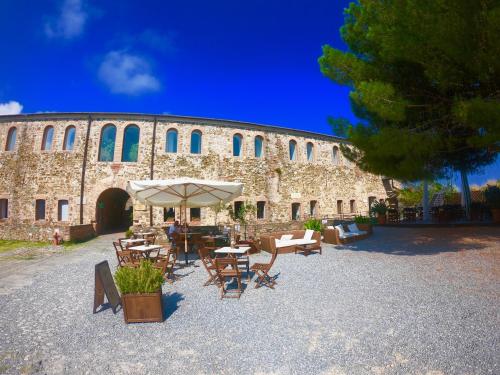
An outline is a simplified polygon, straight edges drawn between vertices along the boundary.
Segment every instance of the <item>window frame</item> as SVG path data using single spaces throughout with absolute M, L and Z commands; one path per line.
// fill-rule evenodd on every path
M 291 213 L 292 221 L 298 221 L 300 220 L 301 210 L 301 206 L 300 202 L 292 202 L 291 205 Z M 294 207 L 297 207 L 296 215 L 294 217 Z
M 0 198 L 0 221 L 6 220 L 9 219 L 9 199 L 7 198 Z M 5 205 L 2 206 L 2 202 L 5 202 Z M 5 216 L 2 217 L 2 216 L 5 212 Z
M 256 202 L 256 219 L 259 220 L 265 220 L 267 211 L 266 204 L 267 202 L 262 200 Z M 262 217 L 259 217 L 259 204 L 262 204 Z
M 140 134 L 140 128 L 138 125 L 134 124 L 130 124 L 125 127 L 125 128 L 123 132 L 122 144 L 121 157 L 121 162 L 124 163 L 137 163 L 139 160 L 139 156 Z M 135 160 L 124 160 L 125 151 L 125 144 L 127 137 L 127 131 L 130 131 L 130 129 L 133 129 L 136 128 L 138 132 L 137 141 L 137 148 Z M 129 150 L 128 150 L 130 153 L 130 148 L 136 143 L 129 145 Z M 115 145 L 116 147 L 116 143 L 115 141 Z
M 47 214 L 47 210 L 46 199 L 36 199 L 35 202 L 35 222 L 44 221 L 46 220 Z M 39 203 L 43 202 L 43 217 L 39 217 Z
M 104 125 L 101 129 L 98 148 L 98 161 L 101 162 L 114 162 L 115 157 L 114 156 L 116 148 L 116 142 L 117 128 L 114 124 L 110 123 Z M 114 134 L 112 158 L 111 160 L 102 160 L 103 137 L 106 130 L 106 129 L 110 129 L 113 128 L 114 130 Z
M 264 137 L 260 135 L 256 135 L 254 138 L 254 157 L 260 159 L 264 157 Z M 260 142 L 260 154 L 258 157 L 257 152 L 257 140 L 261 141 Z
M 232 156 L 238 158 L 242 158 L 243 156 L 243 135 L 240 133 L 234 133 L 232 136 Z M 239 141 L 239 146 L 238 155 L 235 155 L 235 150 L 236 152 L 235 145 L 235 139 L 238 139 Z
M 306 160 L 309 162 L 313 162 L 315 159 L 314 150 L 314 143 L 312 142 L 307 142 L 306 145 Z M 309 150 L 309 146 L 310 148 L 310 153 Z
M 15 126 L 11 126 L 8 131 L 4 150 L 8 152 L 12 152 L 16 150 L 17 136 L 17 127 Z M 13 143 L 11 143 L 13 135 L 14 135 L 14 138 Z
M 190 134 L 190 154 L 193 155 L 200 155 L 202 154 L 203 134 L 200 130 L 196 129 L 194 130 L 192 130 Z M 196 134 L 199 136 L 199 152 L 193 152 L 193 135 Z
M 339 147 L 335 145 L 332 149 L 332 159 L 333 165 L 338 166 L 340 165 L 339 148 Z
M 76 128 L 74 125 L 70 125 L 66 127 L 63 142 L 63 151 L 73 151 L 74 149 L 76 138 Z M 71 148 L 67 148 L 68 135 L 71 130 L 73 130 L 74 134 L 73 138 L 73 142 L 71 146 Z
M 178 152 L 179 137 L 179 133 L 177 129 L 175 128 L 169 128 L 166 133 L 165 153 L 172 154 L 177 154 Z M 175 151 L 169 151 L 169 135 L 171 134 L 175 134 Z
M 41 147 L 41 151 L 45 151 L 49 152 L 53 150 L 54 138 L 55 133 L 54 126 L 52 125 L 47 125 L 44 129 L 42 139 Z M 50 143 L 50 147 L 48 148 L 46 147 L 47 139 L 49 132 L 50 130 L 52 133 Z
M 190 207 L 189 213 L 190 221 L 201 221 L 201 208 L 199 207 Z M 199 216 L 193 216 L 192 214 L 193 210 L 199 210 Z
M 298 143 L 294 139 L 290 139 L 292 140 L 289 140 L 289 160 L 292 161 L 297 161 L 297 153 Z M 292 145 L 294 145 L 293 153 L 292 155 Z M 293 158 L 292 157 L 293 154 Z
M 67 222 L 69 221 L 70 211 L 69 203 L 69 199 L 59 199 L 57 202 L 57 218 L 59 222 Z M 66 202 L 67 210 L 67 217 L 64 219 L 63 220 L 62 211 L 62 202 Z

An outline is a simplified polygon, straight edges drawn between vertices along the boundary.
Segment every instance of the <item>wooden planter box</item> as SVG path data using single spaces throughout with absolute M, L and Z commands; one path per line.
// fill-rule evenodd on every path
M 125 294 L 121 296 L 124 315 L 124 319 L 126 323 L 153 322 L 163 322 L 163 316 L 162 293 L 161 289 L 155 293 L 139 294 Z

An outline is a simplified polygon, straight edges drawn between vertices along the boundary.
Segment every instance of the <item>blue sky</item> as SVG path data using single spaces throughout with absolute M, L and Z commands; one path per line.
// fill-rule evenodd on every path
M 86 111 L 163 113 L 231 119 L 276 125 L 331 134 L 331 130 L 326 120 L 328 116 L 343 117 L 355 121 L 348 100 L 348 88 L 336 85 L 320 74 L 317 60 L 325 43 L 344 49 L 338 30 L 343 22 L 343 10 L 349 1 L 236 1 L 232 0 L 206 1 L 185 0 L 169 1 L 144 0 L 140 1 L 72 0 L 35 1 L 29 0 L 1 0 L 0 5 L 0 49 L 3 53 L 0 62 L 0 113 L 59 111 Z M 484 183 L 487 179 L 500 177 L 500 160 L 482 173 L 471 177 L 471 183 Z

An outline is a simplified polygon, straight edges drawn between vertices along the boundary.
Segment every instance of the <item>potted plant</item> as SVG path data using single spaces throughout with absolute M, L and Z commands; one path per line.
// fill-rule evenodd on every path
M 386 214 L 388 209 L 386 203 L 382 201 L 374 201 L 371 207 L 371 212 L 377 215 L 377 219 L 378 223 L 382 225 L 386 223 Z
M 359 229 L 363 231 L 366 231 L 371 234 L 373 232 L 372 225 L 374 219 L 369 217 L 360 215 L 361 216 L 355 216 L 354 221 Z
M 163 322 L 162 292 L 161 287 L 164 280 L 160 269 L 154 268 L 151 262 L 143 260 L 138 267 L 122 267 L 117 270 L 115 274 L 116 283 L 121 293 L 122 304 L 124 313 L 124 319 L 126 323 L 147 322 Z
M 488 185 L 484 192 L 484 197 L 485 195 L 486 202 L 489 207 L 492 214 L 492 218 L 494 223 L 500 223 L 500 187 L 491 185 Z
M 304 229 L 310 229 L 315 231 L 316 232 L 320 232 L 320 234 L 323 230 L 323 226 L 321 221 L 322 220 L 311 218 L 304 222 Z

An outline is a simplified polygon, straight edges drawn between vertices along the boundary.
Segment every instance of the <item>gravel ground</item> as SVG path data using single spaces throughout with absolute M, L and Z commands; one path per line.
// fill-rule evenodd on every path
M 240 299 L 219 300 L 216 286 L 202 287 L 207 275 L 202 267 L 189 267 L 176 272 L 187 275 L 172 285 L 166 284 L 163 289 L 166 320 L 162 323 L 124 325 L 122 311 L 114 315 L 110 309 L 92 315 L 94 264 L 107 258 L 113 270 L 116 262 L 110 236 L 102 236 L 67 254 L 60 254 L 35 263 L 26 260 L 22 271 L 17 262 L 10 275 L 21 272 L 24 282 L 12 283 L 5 271 L 0 280 L 0 373 L 99 374 L 370 374 L 500 374 L 500 321 L 498 312 L 500 296 L 500 230 L 493 228 L 420 229 L 376 228 L 376 234 L 369 239 L 349 246 L 324 246 L 323 255 L 304 256 L 291 254 L 279 256 L 273 271 L 279 274 L 276 290 L 247 288 Z M 251 260 L 265 259 L 268 255 L 255 255 Z

